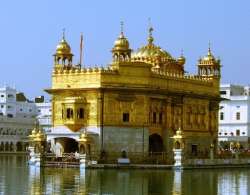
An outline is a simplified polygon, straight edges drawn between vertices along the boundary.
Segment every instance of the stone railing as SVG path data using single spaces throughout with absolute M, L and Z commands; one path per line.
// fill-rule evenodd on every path
M 154 71 L 154 69 L 152 72 L 154 77 L 155 76 L 162 78 L 168 78 L 181 80 L 185 80 L 196 81 L 204 83 L 211 83 L 212 79 L 210 78 L 203 77 L 198 75 L 184 74 L 180 73 L 170 72 Z
M 244 159 L 240 159 L 230 158 L 228 159 L 186 159 L 183 163 L 184 166 L 216 166 L 239 165 L 246 165 L 250 164 L 250 158 Z
M 82 74 L 99 73 L 110 73 L 108 74 L 116 73 L 117 71 L 117 70 L 110 67 L 103 67 L 93 66 L 95 67 L 81 68 L 77 68 L 73 67 L 68 69 L 66 68 L 55 68 L 53 72 L 53 74 Z

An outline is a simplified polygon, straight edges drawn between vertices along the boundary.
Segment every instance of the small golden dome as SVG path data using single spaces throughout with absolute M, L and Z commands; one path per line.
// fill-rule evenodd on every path
M 186 60 L 183 54 L 183 50 L 182 49 L 181 55 L 177 60 L 178 64 L 180 65 L 184 65 L 186 61 Z
M 79 142 L 82 142 L 87 143 L 91 142 L 91 137 L 85 132 L 84 132 L 80 134 Z
M 33 134 L 31 135 L 35 135 L 36 133 L 36 128 L 34 128 L 31 133 Z
M 121 32 L 119 36 L 114 43 L 113 51 L 114 50 L 130 50 L 129 47 L 129 42 L 125 36 L 124 37 L 123 28 L 124 23 L 122 21 L 121 23 Z
M 41 130 L 40 128 L 37 134 L 36 133 L 37 137 L 39 137 L 43 135 Z
M 87 137 L 86 134 L 87 133 L 82 133 L 81 135 L 80 133 L 80 138 L 83 139 L 85 139 Z
M 205 61 L 215 60 L 215 58 L 212 54 L 211 50 L 209 47 L 208 54 L 201 59 Z
M 63 38 L 57 46 L 56 49 L 56 53 L 59 54 L 71 54 L 71 49 L 69 45 L 65 39 L 64 36 Z
M 113 49 L 118 50 L 128 50 L 129 48 L 129 42 L 125 36 L 124 35 L 122 31 L 120 35 L 114 43 L 114 45 Z
M 208 64 L 213 63 L 217 61 L 215 57 L 213 55 L 211 51 L 210 44 L 209 42 L 209 46 L 207 55 L 202 58 L 198 61 L 200 61 L 200 63 L 204 64 Z
M 178 63 L 178 64 L 183 65 L 184 65 L 186 60 L 185 57 L 182 56 L 177 59 Z

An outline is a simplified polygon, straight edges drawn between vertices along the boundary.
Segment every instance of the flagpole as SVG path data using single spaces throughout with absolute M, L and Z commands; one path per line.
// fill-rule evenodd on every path
M 83 50 L 83 35 L 81 32 L 80 41 L 80 68 L 82 64 Z M 84 67 L 84 66 L 83 65 L 83 67 Z

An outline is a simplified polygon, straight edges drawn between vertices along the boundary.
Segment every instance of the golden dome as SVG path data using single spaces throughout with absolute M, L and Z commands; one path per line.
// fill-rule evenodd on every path
M 148 44 L 149 45 L 144 46 L 139 49 L 134 53 L 132 55 L 133 58 L 144 58 L 148 57 L 151 58 L 158 57 L 168 59 L 172 59 L 172 56 L 167 52 L 160 48 L 160 47 L 153 44 L 152 45 Z
M 210 47 L 209 46 L 208 53 L 208 54 L 201 59 L 204 61 L 211 61 L 215 60 L 215 58 L 212 54 Z
M 149 28 L 149 32 L 148 43 L 147 45 L 140 48 L 136 51 L 137 52 L 132 53 L 132 58 L 161 58 L 162 60 L 167 59 L 173 59 L 171 55 L 166 51 L 161 48 L 162 47 L 157 46 L 153 43 L 154 39 L 152 35 L 153 27 Z
M 63 38 L 57 46 L 56 49 L 56 53 L 59 54 L 71 54 L 71 49 L 69 45 L 65 39 L 63 35 Z
M 129 42 L 125 36 L 124 37 L 123 29 L 123 25 L 124 25 L 122 21 L 121 24 L 121 32 L 119 36 L 114 43 L 113 51 L 114 50 L 130 50 L 129 47 Z
M 56 48 L 56 54 L 64 54 L 68 55 L 69 53 L 71 56 L 71 49 L 65 38 L 65 29 L 63 29 L 63 34 L 62 39 L 59 43 Z
M 220 66 L 220 59 L 215 58 L 212 53 L 211 50 L 210 45 L 208 49 L 208 54 L 202 58 L 199 59 L 199 65 L 202 66 L 213 65 Z
M 117 50 L 128 50 L 129 48 L 129 42 L 125 36 L 124 35 L 122 31 L 120 35 L 114 43 L 113 51 L 114 49 Z

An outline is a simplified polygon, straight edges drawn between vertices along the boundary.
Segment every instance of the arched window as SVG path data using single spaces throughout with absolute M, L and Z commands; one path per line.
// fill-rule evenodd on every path
M 236 112 L 236 120 L 240 120 L 240 112 Z
M 61 58 L 59 56 L 57 59 L 57 64 L 60 64 L 61 62 Z
M 240 130 L 238 128 L 236 131 L 236 136 L 240 136 Z
M 220 112 L 220 120 L 224 120 L 224 112 Z
M 65 65 L 66 65 L 66 62 L 67 58 L 63 58 L 62 60 L 62 64 Z
M 123 113 L 123 122 L 129 122 L 129 113 Z
M 157 121 L 156 116 L 156 112 L 153 112 L 153 123 L 156 124 L 156 119 Z
M 114 54 L 114 61 L 118 61 L 118 55 L 116 54 Z
M 85 109 L 81 108 L 79 109 L 77 114 L 79 119 L 84 119 L 84 110 Z
M 162 124 L 163 120 L 163 113 L 161 111 L 159 114 L 159 124 Z
M 175 144 L 175 149 L 180 149 L 181 147 L 181 145 L 179 141 L 176 141 Z
M 68 120 L 69 119 L 73 118 L 73 109 L 71 108 L 67 108 L 66 112 L 66 116 Z

